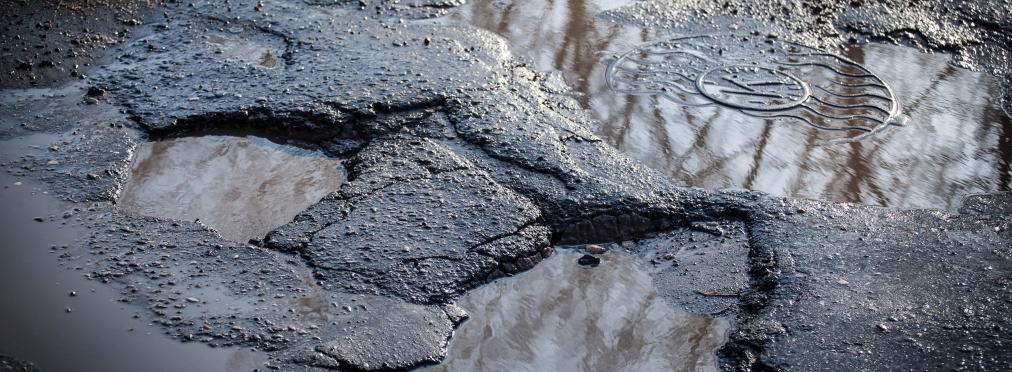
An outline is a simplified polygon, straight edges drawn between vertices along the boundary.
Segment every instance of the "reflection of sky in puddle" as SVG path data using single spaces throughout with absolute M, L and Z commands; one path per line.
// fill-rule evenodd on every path
M 603 1 L 570 0 L 564 1 L 515 0 L 511 2 L 479 1 L 468 4 L 450 17 L 494 32 L 508 39 L 514 52 L 533 60 L 537 69 L 560 71 L 575 91 L 575 97 L 599 123 L 596 132 L 620 151 L 688 185 L 709 188 L 743 187 L 781 195 L 899 207 L 955 208 L 965 194 L 1012 189 L 1012 121 L 999 109 L 1000 85 L 992 76 L 948 66 L 948 56 L 921 53 L 909 48 L 876 44 L 852 47 L 844 56 L 862 64 L 888 81 L 899 97 L 903 111 L 911 117 L 905 128 L 894 127 L 857 143 L 831 144 L 841 133 L 816 130 L 799 123 L 752 118 L 722 107 L 688 108 L 656 96 L 617 94 L 611 91 L 605 78 L 606 62 L 638 46 L 679 36 L 665 30 L 648 30 L 602 21 L 595 14 L 617 6 Z
M 240 349 L 211 348 L 199 343 L 183 343 L 165 336 L 162 328 L 155 325 L 143 307 L 114 300 L 122 297 L 115 289 L 98 281 L 89 281 L 77 267 L 86 266 L 89 256 L 75 256 L 72 247 L 87 236 L 84 226 L 90 221 L 88 214 L 76 212 L 74 208 L 87 208 L 90 204 L 63 204 L 31 177 L 20 178 L 5 172 L 0 173 L 0 200 L 0 232 L 5 238 L 0 247 L 0 352 L 33 362 L 40 370 L 48 372 L 83 371 L 209 371 L 239 372 L 262 368 L 266 353 Z M 35 156 L 45 156 L 49 145 L 58 141 L 60 136 L 52 134 L 35 134 L 27 137 L 0 141 L 0 163 L 6 164 Z M 37 222 L 35 216 L 60 216 L 70 211 L 73 216 Z
M 728 321 L 690 314 L 666 304 L 654 291 L 650 275 L 641 269 L 631 256 L 619 253 L 603 255 L 601 266 L 591 269 L 577 267 L 576 261 L 581 255 L 562 253 L 546 260 L 530 271 L 507 280 L 501 280 L 468 293 L 457 303 L 473 317 L 458 329 L 451 341 L 446 362 L 427 370 L 474 371 L 717 371 L 713 350 L 723 345 L 725 333 L 730 325 Z
M 257 137 L 204 136 L 178 138 L 140 145 L 132 168 L 132 172 L 119 203 L 123 209 L 140 214 L 186 220 L 200 219 L 203 223 L 216 229 L 227 239 L 240 242 L 255 237 L 262 237 L 269 231 L 290 221 L 297 214 L 340 186 L 343 179 L 343 171 L 338 162 L 309 151 L 287 146 L 278 145 Z

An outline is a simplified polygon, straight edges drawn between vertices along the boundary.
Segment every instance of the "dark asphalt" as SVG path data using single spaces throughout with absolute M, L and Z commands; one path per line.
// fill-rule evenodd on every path
M 467 317 L 452 301 L 480 284 L 532 268 L 558 244 L 641 242 L 629 250 L 654 270 L 662 297 L 696 312 L 734 317 L 736 327 L 720 356 L 726 370 L 1003 370 L 1012 362 L 1010 194 L 969 198 L 962 215 L 926 210 L 900 210 L 772 197 L 757 192 L 683 188 L 616 152 L 588 130 L 588 120 L 557 74 L 533 71 L 512 55 L 503 39 L 474 29 L 410 22 L 443 14 L 452 2 L 243 2 L 227 4 L 167 3 L 133 15 L 114 3 L 85 11 L 113 15 L 94 29 L 123 37 L 69 58 L 52 53 L 56 66 L 36 67 L 44 57 L 26 52 L 28 37 L 25 22 L 66 16 L 31 7 L 5 14 L 4 53 L 38 59 L 0 81 L 6 89 L 42 85 L 78 84 L 60 102 L 107 115 L 96 121 L 52 108 L 45 118 L 17 107 L 26 125 L 3 127 L 9 137 L 35 130 L 67 134 L 47 155 L 4 165 L 8 170 L 43 179 L 60 198 L 76 202 L 115 202 L 137 142 L 224 128 L 253 129 L 344 159 L 349 182 L 259 242 L 230 242 L 200 223 L 126 215 L 114 203 L 92 204 L 91 236 L 70 254 L 92 258 L 84 269 L 92 279 L 120 287 L 124 301 L 148 308 L 172 338 L 218 346 L 247 346 L 271 352 L 273 366 L 305 369 L 398 370 L 440 361 L 453 328 Z M 1008 4 L 920 3 L 875 5 L 810 2 L 773 7 L 752 2 L 690 3 L 646 1 L 604 15 L 618 20 L 699 33 L 736 23 L 742 35 L 771 34 L 828 50 L 849 39 L 911 43 L 930 50 L 954 52 L 962 65 L 1008 73 Z M 69 80 L 66 64 L 102 60 L 84 79 Z M 697 253 L 673 259 L 651 244 L 660 238 Z M 73 23 L 51 22 L 52 45 L 38 49 L 61 48 Z M 202 293 L 212 287 L 230 306 L 210 304 Z M 144 21 L 123 23 L 120 16 Z

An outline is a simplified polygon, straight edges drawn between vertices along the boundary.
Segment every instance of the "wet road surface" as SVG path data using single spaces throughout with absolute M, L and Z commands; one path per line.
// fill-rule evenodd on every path
M 582 3 L 549 3 L 535 27 L 502 33 L 514 46 L 493 35 L 431 18 L 455 11 L 442 2 L 340 4 L 314 0 L 302 2 L 166 4 L 172 11 L 145 22 L 131 39 L 118 30 L 100 47 L 112 50 L 100 66 L 67 88 L 4 92 L 4 139 L 36 131 L 62 134 L 37 147 L 38 153 L 3 164 L 8 174 L 79 207 L 85 234 L 80 243 L 57 245 L 59 264 L 77 260 L 88 283 L 108 284 L 110 298 L 151 319 L 152 328 L 181 343 L 267 351 L 266 368 L 404 370 L 442 361 L 452 332 L 468 315 L 453 302 L 487 283 L 508 283 L 552 258 L 552 245 L 597 243 L 612 250 L 633 252 L 650 272 L 663 300 L 691 311 L 735 318 L 728 342 L 717 351 L 720 368 L 733 370 L 810 368 L 884 369 L 898 365 L 914 369 L 966 365 L 981 369 L 1007 369 L 1009 312 L 1004 301 L 1008 274 L 1008 194 L 973 197 L 960 214 L 781 198 L 758 192 L 678 187 L 666 167 L 647 168 L 616 151 L 614 145 L 635 156 L 635 145 L 655 142 L 664 156 L 680 155 L 670 141 L 702 135 L 703 155 L 717 147 L 743 152 L 725 156 L 740 167 L 706 187 L 725 187 L 726 178 L 756 188 L 769 183 L 802 196 L 807 185 L 831 184 L 839 194 L 869 204 L 938 203 L 929 207 L 953 210 L 956 192 L 1002 190 L 1007 120 L 993 110 L 993 95 L 951 83 L 977 80 L 979 87 L 995 87 L 985 75 L 967 74 L 906 51 L 870 46 L 834 49 L 842 41 L 908 40 L 933 51 L 952 44 L 960 66 L 1002 67 L 1002 53 L 989 59 L 980 54 L 1006 38 L 1007 23 L 976 3 L 960 8 L 959 17 L 991 22 L 979 34 L 947 13 L 936 17 L 949 32 L 931 30 L 922 4 L 880 4 L 901 14 L 891 18 L 863 4 L 782 4 L 795 30 L 767 17 L 772 8 L 730 0 L 721 10 L 706 2 L 643 1 L 610 11 Z M 199 134 L 220 128 L 256 131 L 342 161 L 348 179 L 260 241 L 230 240 L 202 223 L 129 213 L 118 206 L 137 150 L 159 139 Z M 607 74 L 593 73 L 643 45 L 679 50 L 668 33 L 597 22 L 603 19 L 697 33 L 740 29 L 743 41 L 694 51 L 708 61 L 799 62 L 760 56 L 793 53 L 787 38 L 842 54 L 860 66 L 837 71 L 848 101 L 869 98 L 861 92 L 865 71 L 886 76 L 913 60 L 939 81 L 895 85 L 902 104 L 960 98 L 945 103 L 975 113 L 976 122 L 953 129 L 950 118 L 960 113 L 913 105 L 906 126 L 891 126 L 861 141 L 840 144 L 833 135 L 785 120 L 753 125 L 755 113 L 794 109 L 813 94 L 791 95 L 810 81 L 797 70 L 712 65 L 682 88 L 723 106 L 679 111 L 668 97 L 609 92 Z M 904 186 L 895 172 L 867 181 L 866 164 L 890 171 L 907 166 L 909 149 L 886 154 L 901 159 L 897 166 L 853 148 L 883 140 L 890 144 L 914 127 L 928 143 L 907 144 L 945 155 L 925 162 L 918 174 L 945 174 L 925 191 Z M 611 101 L 648 102 L 638 109 L 680 122 L 687 135 L 657 135 L 657 122 L 614 127 L 642 129 L 615 138 L 595 119 L 595 106 L 614 112 L 619 105 L 593 103 L 608 93 Z M 778 174 L 778 163 L 841 161 L 821 178 Z M 696 130 L 685 113 L 716 118 L 727 127 Z M 691 157 L 682 160 L 689 174 L 714 165 Z M 755 23 L 726 23 L 723 13 L 758 16 Z M 586 44 L 598 32 L 618 41 L 603 48 Z M 514 3 L 503 1 L 481 9 L 494 17 Z M 908 37 L 888 30 L 908 23 L 919 33 Z M 57 211 L 37 215 L 48 225 L 64 217 Z M 524 22 L 514 19 L 486 29 L 510 30 Z M 26 84 L 36 66 L 10 74 Z M 817 155 L 832 145 L 853 151 Z M 32 351 L 2 351 L 41 361 Z M 951 134 L 984 142 L 949 141 Z M 734 146 L 718 141 L 730 132 Z M 867 105 L 842 109 L 876 111 Z M 852 22 L 855 13 L 872 23 Z
M 458 304 L 472 316 L 456 333 L 449 346 L 447 359 L 439 366 L 424 371 L 586 371 L 599 370 L 622 371 L 717 371 L 714 351 L 723 344 L 730 321 L 691 314 L 667 303 L 653 290 L 652 277 L 627 253 L 612 253 L 600 256 L 600 266 L 589 268 L 576 265 L 581 254 L 560 250 L 557 255 L 544 261 L 532 270 L 509 280 L 498 281 L 478 289 L 461 298 Z
M 0 174 L 1 231 L 5 237 L 3 258 L 0 263 L 0 315 L 0 352 L 32 361 L 42 371 L 165 371 L 200 370 L 236 372 L 249 371 L 262 365 L 265 354 L 242 349 L 214 349 L 198 344 L 184 344 L 166 337 L 161 327 L 153 325 L 151 315 L 136 306 L 119 302 L 116 291 L 100 282 L 86 279 L 87 270 L 80 270 L 90 258 L 69 249 L 87 236 L 88 204 L 72 204 L 57 201 L 45 185 L 4 172 Z M 32 147 L 56 141 L 55 135 L 35 135 L 0 143 L 0 155 L 5 163 L 31 155 L 37 155 L 49 150 Z
M 516 54 L 530 59 L 538 69 L 559 71 L 572 89 L 572 94 L 597 122 L 593 130 L 617 149 L 688 186 L 708 188 L 746 188 L 778 195 L 891 207 L 955 210 L 965 194 L 1012 190 L 1012 120 L 1001 110 L 1001 80 L 991 75 L 955 67 L 948 63 L 952 57 L 944 54 L 925 54 L 913 48 L 878 44 L 849 44 L 841 54 L 882 77 L 895 91 L 907 126 L 888 128 L 881 133 L 853 143 L 831 143 L 835 139 L 852 137 L 856 134 L 823 131 L 794 120 L 765 120 L 747 116 L 727 106 L 690 107 L 656 95 L 615 94 L 604 73 L 617 57 L 639 46 L 683 35 L 672 30 L 630 26 L 600 17 L 601 12 L 618 8 L 620 4 L 580 0 L 558 1 L 511 1 L 477 1 L 462 7 L 447 18 L 481 27 L 506 38 Z M 720 32 L 735 33 L 735 28 Z M 725 48 L 736 49 L 732 42 Z
M 131 168 L 131 173 L 118 203 L 126 212 L 191 221 L 196 219 L 217 230 L 227 239 L 242 242 L 252 239 L 261 239 L 270 231 L 288 222 L 297 214 L 329 193 L 339 188 L 343 178 L 343 169 L 339 162 L 326 159 L 321 154 L 291 146 L 277 145 L 259 137 L 202 136 L 170 139 L 140 145 Z

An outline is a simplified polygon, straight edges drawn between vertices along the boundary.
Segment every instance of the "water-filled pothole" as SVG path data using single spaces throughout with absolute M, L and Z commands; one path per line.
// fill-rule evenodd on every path
M 190 221 L 198 219 L 204 224 L 216 229 L 226 239 L 243 242 L 253 238 L 262 238 L 267 232 L 290 221 L 296 215 L 329 193 L 338 189 L 343 181 L 344 173 L 339 161 L 328 159 L 320 153 L 287 145 L 280 145 L 259 137 L 243 137 L 208 135 L 197 137 L 183 137 L 142 144 L 131 167 L 131 175 L 118 202 L 124 210 L 142 215 L 155 216 Z
M 266 354 L 243 348 L 210 348 L 200 344 L 179 342 L 164 335 L 164 330 L 154 322 L 155 318 L 141 307 L 113 300 L 122 297 L 116 290 L 98 281 L 85 279 L 95 258 L 75 248 L 86 236 L 96 215 L 87 209 L 102 208 L 94 203 L 71 204 L 57 201 L 54 191 L 32 177 L 11 172 L 0 172 L 0 234 L 5 237 L 0 248 L 0 354 L 12 355 L 33 362 L 41 371 L 52 372 L 87 371 L 174 371 L 190 370 L 236 372 L 262 368 Z M 46 157 L 52 152 L 48 147 L 62 137 L 50 134 L 37 134 L 0 142 L 0 163 L 10 169 L 34 163 L 34 159 Z
M 451 341 L 445 362 L 425 371 L 717 371 L 713 352 L 723 344 L 730 321 L 691 314 L 669 305 L 654 292 L 652 277 L 638 265 L 632 256 L 622 253 L 612 253 L 598 256 L 602 262 L 595 268 L 578 267 L 577 260 L 582 256 L 561 249 L 559 254 L 547 259 L 530 271 L 507 280 L 498 281 L 475 290 L 462 297 L 458 303 L 472 318 L 457 330 Z
M 686 185 L 708 188 L 740 187 L 768 192 L 775 195 L 801 197 L 895 207 L 955 209 L 966 194 L 1012 190 L 1012 121 L 1000 108 L 1001 87 L 996 77 L 948 65 L 949 56 L 923 53 L 911 48 L 879 44 L 855 45 L 838 54 L 877 74 L 892 87 L 908 120 L 904 128 L 893 128 L 853 143 L 832 143 L 842 132 L 818 130 L 792 121 L 750 117 L 735 108 L 722 106 L 690 107 L 655 94 L 626 94 L 612 91 L 605 73 L 610 65 L 631 50 L 682 36 L 663 29 L 644 29 L 601 20 L 597 14 L 621 4 L 589 0 L 546 1 L 542 0 L 515 0 L 507 2 L 488 0 L 471 2 L 450 17 L 496 33 L 507 39 L 513 52 L 533 60 L 536 69 L 559 71 L 574 90 L 573 95 L 599 124 L 595 132 L 616 148 Z M 714 44 L 718 57 L 721 48 L 740 48 L 744 45 Z

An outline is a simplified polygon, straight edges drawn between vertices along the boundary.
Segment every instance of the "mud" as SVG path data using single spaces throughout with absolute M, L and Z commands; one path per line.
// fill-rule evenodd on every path
M 1008 220 L 1004 214 L 964 215 L 924 210 L 902 211 L 865 206 L 772 197 L 756 191 L 685 188 L 656 171 L 624 156 L 591 131 L 593 119 L 571 92 L 560 73 L 544 72 L 512 54 L 505 40 L 486 31 L 423 21 L 462 4 L 438 2 L 400 3 L 266 2 L 164 4 L 166 17 L 144 23 L 107 55 L 108 63 L 67 88 L 21 92 L 7 108 L 6 139 L 41 130 L 53 135 L 51 143 L 1 165 L 16 179 L 45 181 L 46 192 L 79 206 L 86 236 L 63 251 L 88 281 L 107 283 L 122 307 L 142 312 L 169 340 L 267 352 L 266 369 L 402 370 L 443 361 L 450 336 L 469 315 L 453 303 L 477 286 L 533 269 L 553 253 L 553 245 L 594 243 L 634 255 L 653 272 L 662 298 L 688 310 L 735 318 L 729 344 L 719 352 L 721 367 L 733 370 L 848 368 L 869 369 L 958 367 L 999 370 L 1008 365 L 1008 308 L 1002 300 L 1008 274 Z M 118 203 L 140 143 L 224 130 L 253 131 L 343 162 L 347 177 L 328 194 L 258 242 L 231 241 L 201 222 L 129 214 Z M 661 25 L 683 15 L 649 7 L 659 2 L 644 2 L 606 13 L 610 19 Z M 831 50 L 813 31 L 826 29 L 818 14 L 801 13 L 796 41 Z M 965 211 L 1006 211 L 1007 196 L 974 198 Z M 1001 26 L 977 39 L 988 49 L 1004 40 Z M 770 9 L 749 12 L 763 17 L 740 32 L 758 31 Z M 55 225 L 60 217 L 53 213 L 30 222 Z M 967 59 L 974 63 L 1000 63 L 1000 54 L 991 60 Z M 36 361 L 35 354 L 8 352 Z
M 713 351 L 722 345 L 730 323 L 726 320 L 691 314 L 667 303 L 654 292 L 651 276 L 631 257 L 624 253 L 611 253 L 600 256 L 601 264 L 591 269 L 577 266 L 579 255 L 565 249 L 530 271 L 509 280 L 498 281 L 471 292 L 461 298 L 458 304 L 472 316 L 456 333 L 449 346 L 447 358 L 442 364 L 424 371 L 459 371 L 550 370 L 559 371 L 624 370 L 717 371 L 717 366 Z

